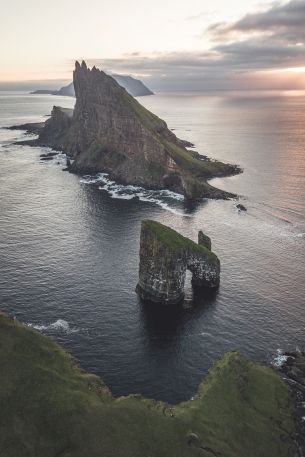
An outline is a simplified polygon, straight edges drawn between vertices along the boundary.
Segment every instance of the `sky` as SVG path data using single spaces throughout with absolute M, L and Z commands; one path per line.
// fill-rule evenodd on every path
M 38 88 L 45 84 L 54 88 L 64 81 L 70 81 L 75 60 L 85 59 L 89 65 L 95 65 L 106 71 L 135 75 L 154 90 L 202 90 L 225 89 L 305 89 L 305 0 L 280 1 L 234 0 L 215 0 L 211 1 L 193 0 L 182 1 L 178 0 L 52 0 L 0 0 L 0 37 L 1 41 L 0 56 L 0 88 L 5 86 L 4 81 L 13 84 L 22 81 L 36 81 Z M 42 84 L 41 80 L 51 80 Z

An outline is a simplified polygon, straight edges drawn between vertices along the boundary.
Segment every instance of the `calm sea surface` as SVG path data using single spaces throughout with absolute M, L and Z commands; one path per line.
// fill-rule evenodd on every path
M 244 93 L 161 95 L 141 98 L 141 102 L 165 120 L 178 136 L 193 142 L 199 152 L 243 167 L 244 173 L 235 177 L 213 180 L 214 185 L 243 196 L 241 201 L 248 209 L 247 213 L 238 213 L 234 201 L 206 201 L 196 208 L 187 208 L 182 200 L 164 195 L 107 184 L 103 186 L 88 178 L 82 178 L 62 171 L 64 160 L 62 155 L 49 162 L 41 162 L 38 157 L 45 149 L 12 145 L 13 141 L 24 138 L 24 132 L 4 130 L 4 126 L 45 119 L 54 104 L 72 108 L 74 100 L 65 97 L 43 96 L 1 92 L 0 100 L 0 308 L 56 339 L 77 357 L 84 368 L 100 375 L 116 395 L 140 393 L 153 398 L 176 402 L 190 398 L 214 361 L 227 351 L 238 349 L 254 359 L 271 361 L 278 351 L 305 347 L 305 93 Z M 222 263 L 221 285 L 218 292 L 208 297 L 194 297 L 188 283 L 185 302 L 179 307 L 167 308 L 145 305 L 139 301 L 134 290 L 137 282 L 140 223 L 143 218 L 152 218 L 169 225 L 195 241 L 199 228 L 211 237 L 213 246 Z M 131 198 L 135 191 L 141 200 Z

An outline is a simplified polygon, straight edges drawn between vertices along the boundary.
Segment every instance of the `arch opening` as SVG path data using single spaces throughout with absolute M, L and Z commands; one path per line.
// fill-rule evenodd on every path
M 185 275 L 184 290 L 184 299 L 187 301 L 189 301 L 193 299 L 193 285 L 192 283 L 193 275 L 192 271 L 188 268 L 187 267 Z

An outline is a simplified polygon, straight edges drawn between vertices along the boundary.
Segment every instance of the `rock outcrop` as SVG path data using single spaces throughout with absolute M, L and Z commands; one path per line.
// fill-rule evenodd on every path
M 211 251 L 211 239 L 200 230 L 198 233 L 198 244 L 205 247 L 206 248 Z
M 199 231 L 199 240 L 201 244 L 197 244 L 191 240 L 183 236 L 172 229 L 155 221 L 149 220 L 143 220 L 141 230 L 140 251 L 139 282 L 137 286 L 137 291 L 142 299 L 158 303 L 173 304 L 178 303 L 184 298 L 184 287 L 187 268 L 192 274 L 192 283 L 194 287 L 211 288 L 218 288 L 220 277 L 220 262 L 216 255 L 207 247 L 209 238 Z
M 162 120 L 143 107 L 112 78 L 94 67 L 90 70 L 83 61 L 81 65 L 76 61 L 73 81 L 76 95 L 76 102 L 74 112 L 72 117 L 59 107 L 54 107 L 51 117 L 46 122 L 44 128 L 35 144 L 46 146 L 62 150 L 74 160 L 71 171 L 82 173 L 108 172 L 113 179 L 126 184 L 130 184 L 157 189 L 167 188 L 183 194 L 190 199 L 199 199 L 203 197 L 224 198 L 232 195 L 214 188 L 205 181 L 216 176 L 230 175 L 240 171 L 237 167 L 214 161 L 202 160 L 197 152 L 186 150 L 187 142 L 178 139 Z

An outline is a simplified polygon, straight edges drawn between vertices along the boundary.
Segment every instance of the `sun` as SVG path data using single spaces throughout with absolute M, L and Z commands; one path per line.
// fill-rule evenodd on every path
M 292 68 L 288 68 L 285 70 L 291 72 L 296 73 L 305 73 L 305 67 L 293 67 Z

